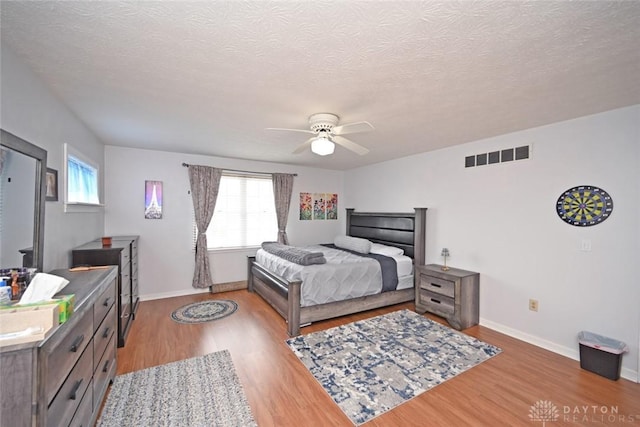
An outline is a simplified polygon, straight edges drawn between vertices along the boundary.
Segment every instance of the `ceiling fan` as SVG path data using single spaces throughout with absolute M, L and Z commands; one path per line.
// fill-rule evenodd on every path
M 334 153 L 335 143 L 360 155 L 364 155 L 368 153 L 368 149 L 342 136 L 348 134 L 371 131 L 375 128 L 369 123 L 365 121 L 358 122 L 337 126 L 339 119 L 337 115 L 329 113 L 318 113 L 310 116 L 309 119 L 310 130 L 302 129 L 270 128 L 266 130 L 289 131 L 307 133 L 315 135 L 294 149 L 293 153 L 298 154 L 304 151 L 310 146 L 313 153 L 324 156 Z

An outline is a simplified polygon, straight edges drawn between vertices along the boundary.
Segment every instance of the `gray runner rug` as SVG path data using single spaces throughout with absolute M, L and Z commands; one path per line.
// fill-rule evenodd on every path
M 218 352 L 116 376 L 97 425 L 99 427 L 147 426 L 152 427 L 202 427 L 206 426 L 225 427 L 238 427 L 257 426 L 254 420 L 244 392 L 237 375 L 229 352 L 225 350 Z

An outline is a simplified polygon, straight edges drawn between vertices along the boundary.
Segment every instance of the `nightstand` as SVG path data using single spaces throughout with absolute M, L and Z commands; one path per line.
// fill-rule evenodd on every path
M 441 265 L 432 264 L 416 267 L 415 299 L 416 311 L 421 314 L 428 312 L 444 317 L 453 328 L 460 330 L 479 324 L 479 273 L 453 268 L 443 272 Z

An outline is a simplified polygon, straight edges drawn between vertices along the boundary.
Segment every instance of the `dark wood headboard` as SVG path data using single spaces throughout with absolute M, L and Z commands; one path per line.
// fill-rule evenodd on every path
M 357 212 L 353 209 L 346 209 L 347 218 L 346 233 L 350 236 L 364 238 L 376 243 L 402 248 L 407 256 L 413 259 L 415 265 L 424 265 L 425 261 L 426 214 L 427 208 L 414 208 L 415 213 L 373 213 Z

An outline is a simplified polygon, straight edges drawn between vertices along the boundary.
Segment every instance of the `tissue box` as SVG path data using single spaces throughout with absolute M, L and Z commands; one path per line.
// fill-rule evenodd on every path
M 67 321 L 71 316 L 74 310 L 75 300 L 75 294 L 71 294 L 67 295 L 51 300 L 58 302 L 59 308 L 59 323 L 61 324 Z
M 0 306 L 0 310 L 12 309 L 20 307 L 29 308 L 42 306 L 46 306 L 50 305 L 55 304 L 59 307 L 58 314 L 58 323 L 61 324 L 65 322 L 69 319 L 72 314 L 74 310 L 75 298 L 74 293 L 69 295 L 65 295 L 58 298 L 53 299 L 36 303 L 24 304 L 20 305 Z
M 24 307 L 20 306 L 10 307 L 3 307 L 0 311 L 0 347 L 11 345 L 43 340 L 53 331 L 58 324 L 59 318 L 59 305 L 56 303 L 51 303 L 30 307 Z M 37 332 L 32 334 L 20 335 L 20 332 L 27 330 L 29 328 L 40 328 Z

